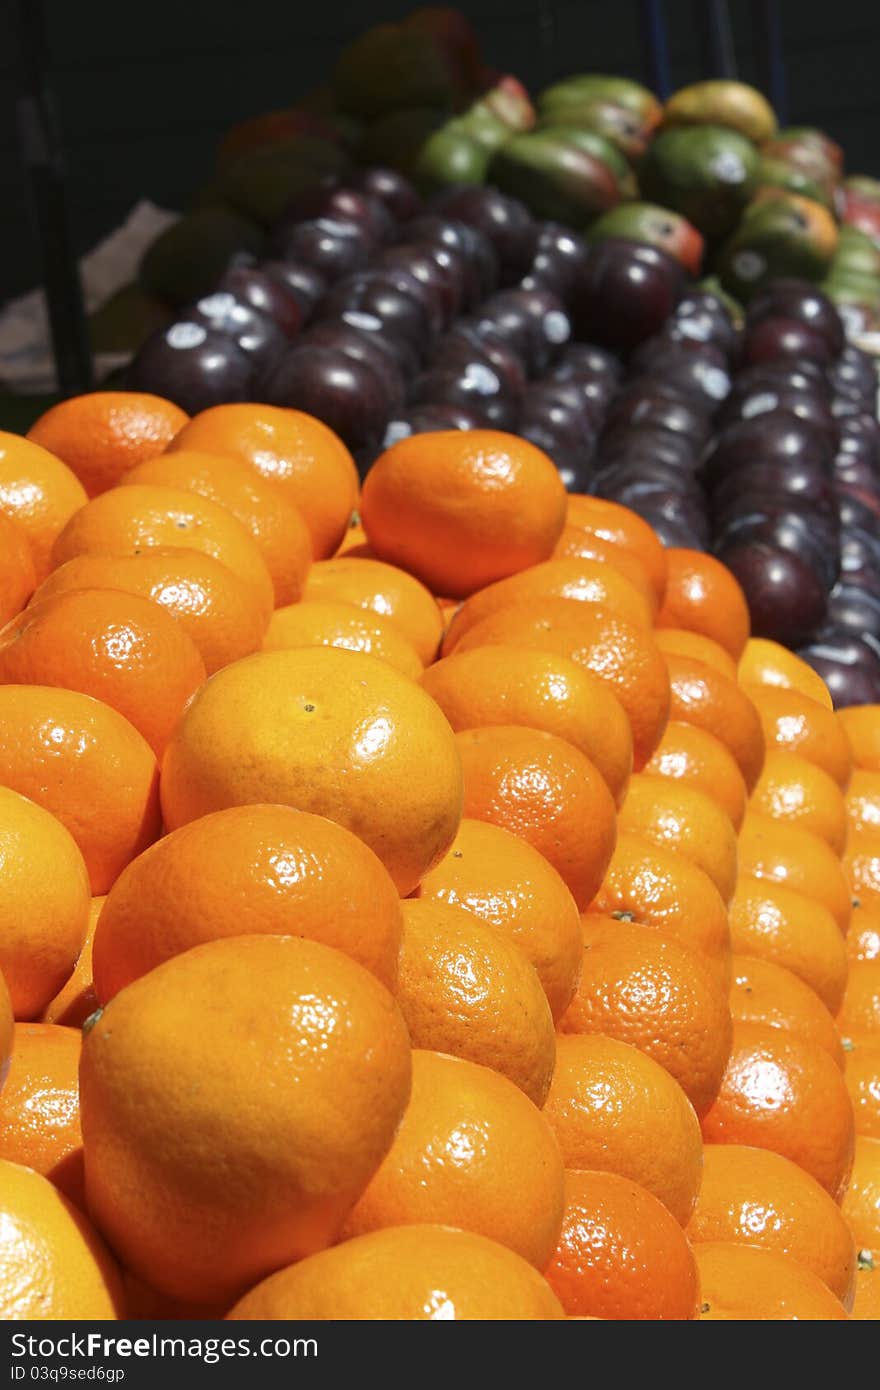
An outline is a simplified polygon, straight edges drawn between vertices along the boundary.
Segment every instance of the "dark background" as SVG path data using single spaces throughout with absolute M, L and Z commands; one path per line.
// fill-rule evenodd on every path
M 66 148 L 74 239 L 79 255 L 117 225 L 141 195 L 169 208 L 182 208 L 193 190 L 210 176 L 214 147 L 224 130 L 239 119 L 293 103 L 301 92 L 325 78 L 342 44 L 371 24 L 406 14 L 418 1 L 378 4 L 362 0 L 340 6 L 303 0 L 44 0 L 57 108 Z M 844 145 L 849 172 L 880 173 L 880 5 L 877 0 L 778 0 L 785 50 L 789 124 L 818 124 Z M 606 71 L 647 78 L 637 0 L 463 0 L 460 6 L 478 29 L 487 63 L 520 76 L 533 89 L 573 71 Z M 40 270 L 16 149 L 15 114 L 17 55 L 5 0 L 0 0 L 0 204 L 3 208 L 0 265 L 0 302 L 38 283 Z M 677 86 L 709 74 L 701 64 L 698 4 L 693 0 L 665 0 L 673 83 Z M 754 82 L 760 70 L 749 0 L 730 0 L 739 76 Z M 541 21 L 553 14 L 553 44 L 541 44 Z

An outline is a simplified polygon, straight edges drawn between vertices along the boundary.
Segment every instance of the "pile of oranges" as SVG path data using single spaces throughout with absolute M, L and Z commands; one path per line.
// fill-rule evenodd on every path
M 403 439 L 378 460 L 361 489 L 348 451 L 318 420 L 291 410 L 224 404 L 192 418 L 155 396 L 100 392 L 54 406 L 24 438 L 0 433 L 0 1318 L 228 1317 L 234 1319 L 876 1319 L 880 1314 L 880 706 L 834 712 L 823 681 L 790 651 L 750 636 L 747 607 L 735 579 L 711 556 L 663 547 L 646 522 L 613 502 L 566 494 L 549 459 L 526 441 L 490 431 L 436 433 Z

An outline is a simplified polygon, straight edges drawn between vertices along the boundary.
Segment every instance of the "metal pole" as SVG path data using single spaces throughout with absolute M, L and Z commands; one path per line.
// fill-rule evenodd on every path
M 729 13 L 726 0 L 695 0 L 696 23 L 701 40 L 703 72 L 707 78 L 737 79 L 737 65 Z
M 760 83 L 776 113 L 780 125 L 787 124 L 787 89 L 783 43 L 778 0 L 752 0 L 752 13 L 755 54 Z
M 20 52 L 19 72 L 20 88 L 17 107 L 19 149 L 26 175 L 40 249 L 52 341 L 59 390 L 66 395 L 90 390 L 93 378 L 82 293 L 76 259 L 70 235 L 61 142 L 50 87 L 42 0 L 12 0 L 12 11 Z
M 671 93 L 672 88 L 666 20 L 662 0 L 638 0 L 641 14 L 641 29 L 648 86 L 652 89 L 661 101 L 665 101 Z

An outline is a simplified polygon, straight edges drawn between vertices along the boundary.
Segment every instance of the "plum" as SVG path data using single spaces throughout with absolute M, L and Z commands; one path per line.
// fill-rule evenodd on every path
M 805 643 L 824 620 L 827 606 L 827 593 L 813 571 L 801 557 L 790 550 L 777 549 L 765 543 L 751 541 L 722 548 L 719 557 L 743 588 L 749 607 L 753 635 L 772 639 L 791 648 Z
M 181 320 L 164 328 L 146 340 L 127 369 L 124 383 L 133 390 L 150 392 L 170 399 L 191 415 L 215 405 L 252 399 L 255 365 L 252 357 L 231 337 L 199 323 Z

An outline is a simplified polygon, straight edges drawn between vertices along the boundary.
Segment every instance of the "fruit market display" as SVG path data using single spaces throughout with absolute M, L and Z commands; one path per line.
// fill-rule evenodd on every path
M 542 317 L 511 312 L 495 360 L 516 340 L 530 367 L 594 407 L 604 495 L 584 491 L 535 440 L 498 428 L 414 429 L 380 449 L 363 481 L 347 444 L 320 419 L 287 406 L 233 401 L 194 412 L 145 392 L 101 391 L 52 406 L 26 437 L 0 433 L 0 1312 L 4 1319 L 454 1320 L 877 1320 L 880 1293 L 880 703 L 835 707 L 820 672 L 776 640 L 754 635 L 743 587 L 719 558 L 686 543 L 691 492 L 651 488 L 657 527 L 611 493 L 631 484 L 620 440 L 667 435 L 670 474 L 687 472 L 672 407 L 707 434 L 722 423 L 709 360 L 694 374 L 683 323 L 700 324 L 726 362 L 734 330 L 719 304 L 694 291 L 660 332 L 658 379 L 703 381 L 703 403 L 658 389 L 641 405 L 608 349 L 552 343 Z M 469 328 L 446 332 L 450 353 L 474 351 Z M 624 249 L 651 279 L 667 262 Z M 845 354 L 827 377 L 857 387 Z M 769 322 L 753 309 L 744 342 Z

